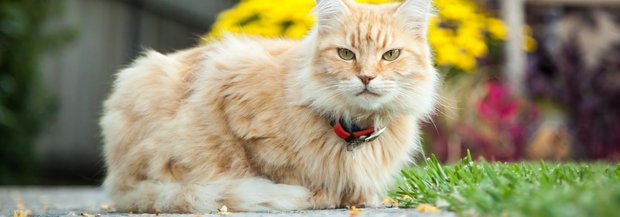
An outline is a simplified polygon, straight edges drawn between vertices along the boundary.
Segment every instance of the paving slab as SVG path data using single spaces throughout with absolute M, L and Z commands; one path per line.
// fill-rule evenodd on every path
M 109 216 L 113 217 L 128 216 L 155 216 L 155 214 L 132 214 L 115 212 L 110 201 L 103 192 L 101 188 L 95 187 L 0 187 L 0 216 L 15 216 L 14 211 L 24 210 L 30 210 L 30 216 L 82 216 L 86 217 L 101 216 Z M 200 214 L 158 214 L 158 216 L 174 217 L 179 216 L 189 217 L 190 216 L 220 217 L 224 216 L 237 217 L 314 217 L 350 217 L 351 213 L 345 209 L 333 209 L 331 210 L 312 210 L 289 212 L 255 212 L 233 213 L 228 215 L 204 213 Z M 381 217 L 457 217 L 454 213 L 444 211 L 435 213 L 425 212 L 419 212 L 414 209 L 382 208 L 368 208 L 363 210 L 355 217 L 368 217 L 372 216 Z

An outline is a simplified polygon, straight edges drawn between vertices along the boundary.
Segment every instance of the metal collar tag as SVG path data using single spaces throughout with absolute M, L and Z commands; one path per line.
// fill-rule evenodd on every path
M 382 129 L 377 130 L 370 135 L 366 136 L 362 136 L 354 138 L 353 138 L 349 141 L 348 142 L 347 147 L 347 151 L 352 151 L 354 150 L 362 144 L 365 143 L 373 141 L 381 134 L 385 131 L 386 127 L 380 128 Z

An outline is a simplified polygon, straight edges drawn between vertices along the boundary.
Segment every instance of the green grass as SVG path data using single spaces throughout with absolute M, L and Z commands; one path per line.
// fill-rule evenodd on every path
M 434 156 L 426 160 L 426 165 L 404 170 L 402 174 L 404 178 L 392 195 L 400 201 L 399 206 L 404 207 L 414 207 L 422 203 L 433 204 L 443 209 L 451 210 L 462 216 L 605 216 L 620 216 L 620 166 L 603 163 L 533 163 L 529 162 L 519 163 L 489 163 L 484 160 L 474 162 L 468 152 L 468 156 L 456 164 L 449 166 L 442 166 Z M 411 199 L 401 199 L 407 194 Z

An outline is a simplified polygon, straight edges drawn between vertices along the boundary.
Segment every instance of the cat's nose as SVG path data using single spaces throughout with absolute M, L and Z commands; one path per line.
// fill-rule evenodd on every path
M 361 80 L 364 85 L 368 85 L 369 84 L 371 80 L 372 80 L 377 76 L 371 76 L 361 75 L 356 76 Z

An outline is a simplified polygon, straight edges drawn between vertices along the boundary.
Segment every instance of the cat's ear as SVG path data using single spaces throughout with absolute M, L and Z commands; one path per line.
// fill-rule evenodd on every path
M 335 28 L 336 24 L 340 23 L 340 18 L 346 14 L 350 13 L 349 4 L 348 0 L 316 0 L 316 4 L 315 11 L 317 18 L 318 28 L 320 32 L 324 31 L 328 31 Z
M 404 20 L 406 27 L 414 31 L 422 37 L 426 38 L 426 36 L 428 29 L 429 20 L 433 13 L 432 0 L 407 0 L 401 4 L 396 11 L 396 15 Z

